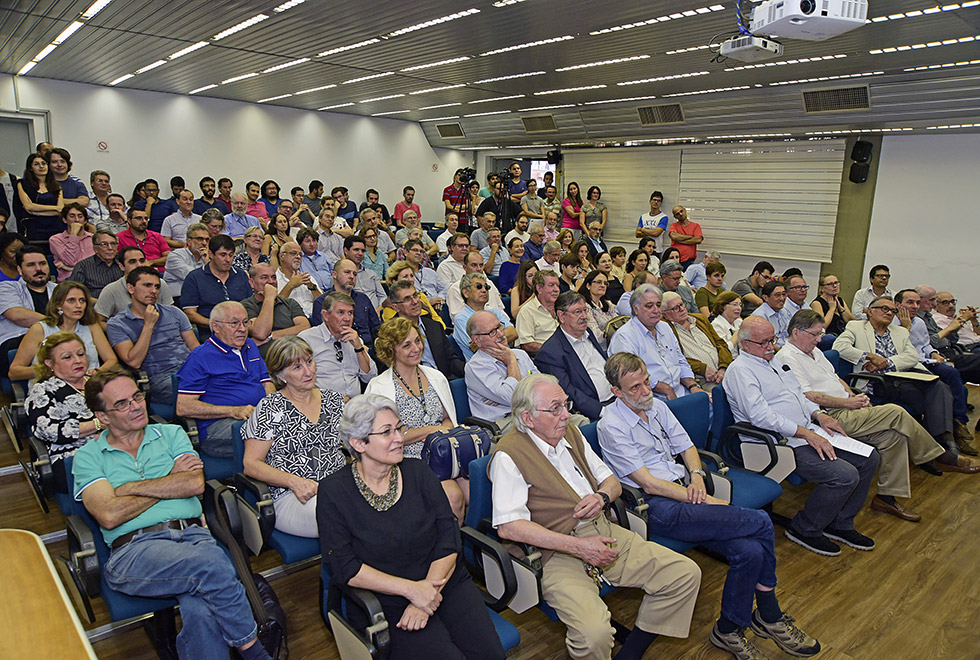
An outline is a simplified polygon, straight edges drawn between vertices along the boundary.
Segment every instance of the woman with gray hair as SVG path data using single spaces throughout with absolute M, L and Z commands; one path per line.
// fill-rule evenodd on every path
M 336 584 L 375 590 L 389 625 L 393 658 L 503 659 L 504 653 L 482 601 L 466 570 L 457 560 L 462 546 L 454 514 L 435 474 L 419 460 L 403 460 L 404 429 L 394 400 L 374 393 L 353 397 L 347 404 L 340 422 L 341 439 L 357 459 L 348 467 L 323 480 L 319 486 L 317 511 L 322 559 Z
M 248 476 L 264 481 L 270 485 L 276 513 L 276 529 L 294 535 L 313 538 L 318 536 L 316 513 L 318 481 L 347 465 L 338 434 L 343 398 L 338 392 L 316 388 L 316 365 L 311 347 L 300 337 L 288 336 L 273 340 L 265 357 L 270 375 L 279 390 L 260 400 L 241 431 L 245 439 L 244 470 Z

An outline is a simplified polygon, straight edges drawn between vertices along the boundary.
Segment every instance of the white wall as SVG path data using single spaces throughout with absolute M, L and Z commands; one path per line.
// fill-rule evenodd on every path
M 925 283 L 942 290 L 951 290 L 965 304 L 980 304 L 977 287 L 980 276 L 980 257 L 977 249 L 980 244 L 980 188 L 978 178 L 980 159 L 980 134 L 952 134 L 885 136 L 882 144 L 864 272 L 877 263 L 887 264 L 892 274 L 890 287 L 895 290 Z
M 259 105 L 232 101 L 103 87 L 26 77 L 1 76 L 0 102 L 5 110 L 12 109 L 14 84 L 20 108 L 49 110 L 51 130 L 48 139 L 72 152 L 73 173 L 87 182 L 90 170 L 103 169 L 111 173 L 113 189 L 129 197 L 137 181 L 150 177 L 157 179 L 166 193 L 170 177 L 179 173 L 197 193 L 197 182 L 202 176 L 230 177 L 241 192 L 248 180 L 276 179 L 286 195 L 295 184 L 306 188 L 311 178 L 323 181 L 328 192 L 335 184 L 350 188 L 350 198 L 359 205 L 368 186 L 379 190 L 382 202 L 391 210 L 400 199 L 402 186 L 413 185 L 424 218 L 442 218 L 441 190 L 451 183 L 454 170 L 474 163 L 472 152 L 430 147 L 418 123 Z M 108 143 L 108 152 L 98 151 L 99 141 Z

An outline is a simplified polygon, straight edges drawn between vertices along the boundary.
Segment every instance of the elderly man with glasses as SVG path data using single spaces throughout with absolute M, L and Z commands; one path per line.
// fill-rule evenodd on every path
M 517 331 L 504 311 L 488 306 L 490 295 L 490 284 L 483 273 L 473 272 L 463 276 L 458 285 L 459 290 L 465 303 L 461 311 L 453 318 L 453 337 L 467 361 L 475 354 L 470 345 L 471 335 L 467 332 L 468 321 L 476 312 L 485 311 L 494 315 L 501 325 L 503 334 L 507 344 L 512 345 L 517 338 Z
M 338 392 L 346 398 L 350 398 L 361 393 L 361 382 L 366 383 L 377 375 L 377 369 L 354 325 L 355 301 L 349 294 L 339 291 L 334 291 L 325 295 L 322 300 L 321 323 L 299 333 L 299 337 L 311 346 L 317 369 L 317 387 Z

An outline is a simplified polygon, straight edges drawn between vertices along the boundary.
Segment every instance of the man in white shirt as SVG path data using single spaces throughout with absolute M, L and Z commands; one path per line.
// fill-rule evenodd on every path
M 784 307 L 790 319 L 797 312 L 804 309 L 804 303 L 809 291 L 809 287 L 804 278 L 800 275 L 795 275 L 790 277 L 784 282 L 787 296 Z
M 487 235 L 488 244 L 479 251 L 485 263 L 484 270 L 488 276 L 499 276 L 500 266 L 509 259 L 509 254 L 507 250 L 502 244 L 500 230 L 497 228 L 491 228 Z
M 753 311 L 752 315 L 764 318 L 774 327 L 776 336 L 775 345 L 778 350 L 787 342 L 787 329 L 791 315 L 784 309 L 787 298 L 786 287 L 780 282 L 773 280 L 764 285 L 762 292 L 763 303 Z
M 640 216 L 635 234 L 635 238 L 652 237 L 655 241 L 655 250 L 658 255 L 662 254 L 666 232 L 670 224 L 670 220 L 666 213 L 662 212 L 661 207 L 663 200 L 663 193 L 654 190 L 650 198 L 650 212 Z
M 320 296 L 321 292 L 313 276 L 309 273 L 300 271 L 303 253 L 301 247 L 292 240 L 282 245 L 279 251 L 280 268 L 276 272 L 277 285 L 279 290 L 279 295 L 284 298 L 290 298 L 299 303 L 304 313 L 308 318 L 312 313 L 314 299 Z
M 610 660 L 614 641 L 609 610 L 599 595 L 598 576 L 594 581 L 589 569 L 613 585 L 641 587 L 645 593 L 637 614 L 635 626 L 616 658 L 639 660 L 657 635 L 687 637 L 700 580 L 700 570 L 692 560 L 646 540 L 610 521 L 603 514 L 604 507 L 621 493 L 621 484 L 590 447 L 576 427 L 569 422 L 568 398 L 552 375 L 536 374 L 524 377 L 513 391 L 512 406 L 516 430 L 501 438 L 488 468 L 493 486 L 493 524 L 502 539 L 533 544 L 542 551 L 541 593 L 567 626 L 566 645 L 570 657 Z
M 335 390 L 348 399 L 361 393 L 359 381 L 366 383 L 378 374 L 375 364 L 370 357 L 357 332 L 353 327 L 354 301 L 349 295 L 337 291 L 325 295 L 322 310 L 323 323 L 303 331 L 297 335 L 311 346 L 317 368 L 317 388 Z
M 549 241 L 544 244 L 542 252 L 542 257 L 535 262 L 540 271 L 549 270 L 561 276 L 559 261 L 561 254 L 561 245 L 556 241 Z
M 451 317 L 455 318 L 464 309 L 465 305 L 460 287 L 462 277 L 447 288 L 447 303 Z M 464 275 L 470 273 L 484 273 L 483 257 L 479 252 L 471 251 L 466 254 L 464 262 Z M 489 292 L 489 299 L 484 309 L 494 309 L 506 313 L 500 294 L 495 285 L 487 279 L 485 283 Z
M 370 300 L 375 309 L 379 308 L 386 299 L 387 295 L 382 287 L 377 273 L 364 267 L 362 262 L 366 251 L 364 239 L 354 234 L 344 240 L 344 257 L 354 263 L 358 268 L 355 290 L 364 293 Z
M 881 264 L 872 267 L 869 272 L 871 286 L 857 291 L 854 296 L 851 308 L 852 312 L 857 320 L 867 320 L 865 310 L 876 297 L 887 296 L 893 299 L 894 293 L 888 289 L 890 274 L 888 266 Z
M 522 239 L 522 242 L 527 243 L 530 239 L 530 234 L 528 230 L 529 224 L 529 218 L 523 215 L 518 218 L 515 224 L 515 228 L 510 231 L 504 238 L 504 244 L 508 245 L 512 239 L 516 237 Z
M 471 412 L 476 417 L 497 423 L 503 433 L 512 429 L 511 398 L 514 390 L 523 377 L 540 372 L 524 350 L 509 348 L 506 334 L 507 326 L 494 314 L 481 310 L 473 313 L 465 323 L 465 331 L 478 350 L 466 362 L 465 377 Z
M 185 246 L 187 230 L 190 225 L 201 222 L 201 216 L 193 213 L 194 195 L 190 189 L 184 189 L 177 196 L 178 211 L 166 217 L 163 222 L 161 233 L 171 247 L 177 249 Z
M 445 218 L 445 231 L 437 237 L 436 242 L 439 257 L 443 258 L 447 256 L 449 252 L 449 248 L 447 244 L 448 240 L 457 232 L 459 223 L 458 217 L 456 213 L 448 213 Z
M 470 241 L 466 234 L 459 232 L 450 237 L 447 242 L 447 247 L 449 250 L 449 257 L 443 260 L 436 269 L 437 274 L 446 286 L 450 287 L 454 282 L 458 282 L 466 272 L 463 264 L 465 256 L 470 252 Z
M 184 280 L 191 271 L 202 266 L 208 262 L 208 252 L 207 247 L 210 234 L 206 226 L 198 222 L 187 227 L 184 239 L 185 247 L 174 249 L 168 254 L 163 278 L 170 288 L 175 297 L 179 299 Z
M 978 319 L 976 307 L 961 308 L 957 314 L 957 301 L 953 294 L 947 291 L 939 291 L 936 296 L 936 306 L 932 313 L 932 317 L 940 329 L 945 330 L 952 324 L 953 328 L 945 336 L 955 333 L 957 343 L 967 351 L 976 352 L 980 347 L 980 323 Z

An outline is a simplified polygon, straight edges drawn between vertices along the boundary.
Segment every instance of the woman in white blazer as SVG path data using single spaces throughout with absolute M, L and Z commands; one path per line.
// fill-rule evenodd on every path
M 441 372 L 421 364 L 425 346 L 418 327 L 406 318 L 396 317 L 382 324 L 375 342 L 375 350 L 378 358 L 391 367 L 368 382 L 365 393 L 384 395 L 396 403 L 403 428 L 403 453 L 406 458 L 420 458 L 425 439 L 432 433 L 456 427 L 455 407 L 448 381 Z M 441 482 L 458 520 L 462 522 L 469 491 L 468 479 L 460 478 Z

